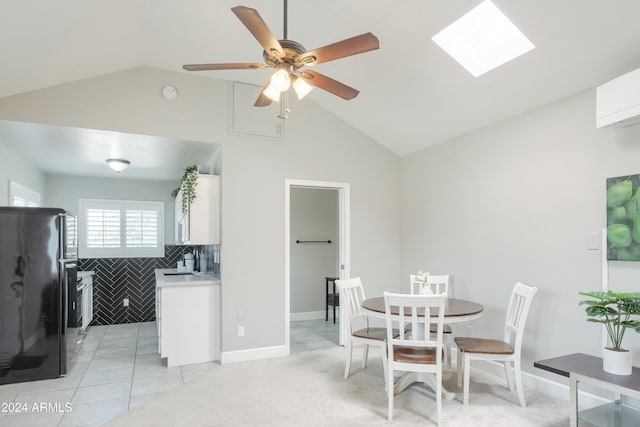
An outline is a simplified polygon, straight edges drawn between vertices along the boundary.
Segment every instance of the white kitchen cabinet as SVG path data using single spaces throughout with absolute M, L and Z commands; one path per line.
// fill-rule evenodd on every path
M 182 276 L 165 276 L 165 272 L 175 272 L 175 269 L 161 269 L 156 271 L 156 319 L 158 331 L 158 351 L 161 357 L 167 359 L 167 366 L 169 367 L 220 360 L 220 314 L 221 310 L 220 297 L 220 280 L 209 274 L 198 274 Z
M 220 244 L 220 177 L 216 175 L 199 175 L 196 188 L 196 198 L 190 205 L 186 216 L 182 212 L 182 191 L 179 191 L 175 201 L 176 235 L 176 244 L 183 244 L 197 245 L 216 244 Z

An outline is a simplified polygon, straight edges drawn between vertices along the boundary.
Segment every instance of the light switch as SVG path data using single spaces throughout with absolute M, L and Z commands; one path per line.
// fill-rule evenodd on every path
M 600 234 L 600 233 L 595 232 L 597 233 L 587 233 L 586 238 L 586 242 L 587 250 L 599 250 L 601 241 Z

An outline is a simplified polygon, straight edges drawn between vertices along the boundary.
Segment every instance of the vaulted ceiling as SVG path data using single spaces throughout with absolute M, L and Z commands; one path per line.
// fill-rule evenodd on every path
M 356 99 L 345 101 L 320 90 L 313 91 L 308 98 L 338 115 L 353 126 L 401 156 L 597 85 L 640 66 L 640 0 L 493 0 L 496 4 L 537 47 L 523 56 L 476 79 L 454 61 L 430 39 L 433 35 L 478 4 L 481 0 L 325 0 L 321 1 L 289 0 L 288 37 L 311 49 L 370 31 L 380 39 L 380 50 L 318 65 L 316 70 L 362 91 Z M 182 72 L 182 64 L 224 62 L 262 62 L 262 49 L 230 9 L 238 5 L 256 8 L 277 38 L 283 38 L 283 5 L 281 1 L 249 0 L 64 0 L 4 0 L 0 16 L 0 97 L 11 95 L 134 67 L 145 66 Z M 198 76 L 240 81 L 262 85 L 270 75 L 269 70 L 199 71 Z

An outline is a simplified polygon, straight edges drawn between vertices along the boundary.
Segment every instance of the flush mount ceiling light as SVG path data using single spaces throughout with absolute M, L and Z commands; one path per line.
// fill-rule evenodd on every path
M 115 171 L 118 173 L 128 168 L 130 164 L 131 163 L 127 160 L 121 159 L 111 158 L 106 160 L 107 164 Z
M 479 76 L 527 52 L 535 47 L 505 15 L 489 0 L 485 0 L 469 12 L 451 24 L 431 39 L 436 43 L 475 77 Z

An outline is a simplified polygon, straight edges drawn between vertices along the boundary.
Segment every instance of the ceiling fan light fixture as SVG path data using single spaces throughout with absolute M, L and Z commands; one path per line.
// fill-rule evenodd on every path
M 115 171 L 119 173 L 128 168 L 130 164 L 130 161 L 123 159 L 111 158 L 106 160 L 107 164 Z
M 280 68 L 279 70 L 275 72 L 271 78 L 270 86 L 277 90 L 281 92 L 288 90 L 291 84 L 291 79 L 288 71 L 284 68 Z
M 313 88 L 314 87 L 308 84 L 308 83 L 304 81 L 304 78 L 300 77 L 296 77 L 292 85 L 296 93 L 298 100 L 302 100 Z
M 280 94 L 281 92 L 277 89 L 275 87 L 271 82 L 262 93 L 274 102 L 279 102 L 280 98 Z

